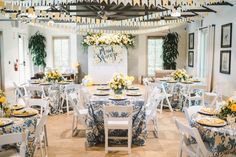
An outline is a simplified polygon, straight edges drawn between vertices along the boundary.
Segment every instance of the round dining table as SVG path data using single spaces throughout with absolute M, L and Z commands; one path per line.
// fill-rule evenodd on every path
M 235 128 L 230 126 L 231 125 L 227 125 L 219 127 L 213 127 L 202 125 L 197 122 L 197 120 L 206 118 L 210 118 L 209 117 L 208 115 L 203 115 L 199 113 L 195 113 L 194 115 L 193 113 L 191 120 L 192 126 L 197 128 L 203 140 L 209 147 L 214 156 L 224 156 L 227 154 L 232 154 L 236 155 L 236 130 Z
M 4 134 L 15 133 L 20 133 L 26 130 L 29 132 L 28 136 L 27 140 L 28 138 L 26 149 L 26 157 L 30 157 L 33 155 L 34 149 L 34 142 L 35 134 L 37 123 L 39 116 L 37 115 L 33 116 L 27 117 L 11 117 L 6 119 L 8 119 L 12 121 L 13 122 L 9 125 L 5 125 L 7 126 L 0 127 L 0 136 Z M 8 149 L 12 147 L 7 146 L 3 146 L 1 151 L 4 151 L 4 149 Z
M 93 93 L 88 103 L 88 111 L 89 113 L 86 121 L 87 127 L 86 134 L 87 142 L 89 146 L 93 146 L 100 143 L 105 143 L 104 125 L 103 112 L 103 106 L 111 104 L 116 105 L 132 105 L 133 107 L 133 119 L 132 126 L 133 130 L 132 135 L 132 144 L 138 145 L 140 146 L 145 144 L 147 136 L 147 130 L 146 117 L 144 99 L 143 95 L 139 96 L 125 96 L 125 100 L 111 100 L 112 95 L 112 91 L 106 91 L 110 93 L 110 95 L 108 96 L 97 96 Z M 128 134 L 122 130 L 113 130 L 109 133 L 116 136 Z M 118 140 L 111 140 L 111 143 L 115 144 L 119 144 L 122 142 Z

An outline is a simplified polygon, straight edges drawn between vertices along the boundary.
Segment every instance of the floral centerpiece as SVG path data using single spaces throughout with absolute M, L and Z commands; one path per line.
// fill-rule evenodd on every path
M 0 116 L 3 116 L 5 114 L 6 117 L 9 117 L 10 115 L 11 109 L 10 111 L 9 103 L 8 105 L 7 100 L 5 94 L 1 89 L 0 91 L 0 109 L 1 111 Z
M 92 86 L 93 85 L 93 81 L 91 77 L 88 75 L 84 76 L 84 78 L 82 80 L 82 84 L 85 86 Z
M 176 71 L 171 74 L 171 76 L 172 76 L 174 80 L 179 81 L 186 81 L 189 77 L 186 71 L 187 70 L 181 69 L 177 69 Z
M 128 84 L 128 82 L 127 77 L 126 77 L 122 74 L 115 74 L 112 79 L 109 83 L 110 88 L 114 91 L 115 94 L 122 94 L 123 90 L 127 88 Z
M 63 79 L 62 75 L 57 71 L 55 70 L 49 70 L 46 74 L 45 79 L 46 81 L 51 82 L 61 82 Z
M 221 108 L 219 113 L 218 116 L 220 118 L 226 120 L 228 116 L 231 116 L 236 117 L 236 102 L 235 102 L 232 100 L 228 100 Z
M 115 46 L 113 45 L 125 46 L 126 48 L 135 46 L 134 45 L 134 36 L 130 34 L 111 34 L 93 33 L 88 33 L 88 34 L 84 36 L 84 38 L 82 42 L 82 44 L 84 47 L 93 46 L 108 45 Z

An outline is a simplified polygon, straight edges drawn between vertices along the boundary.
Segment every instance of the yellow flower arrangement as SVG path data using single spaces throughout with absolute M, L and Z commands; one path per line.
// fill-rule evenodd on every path
M 51 82 L 59 82 L 63 80 L 63 78 L 61 74 L 57 71 L 55 70 L 51 70 L 47 72 L 46 75 L 46 81 Z
M 184 69 L 177 69 L 176 71 L 171 74 L 171 76 L 172 76 L 174 80 L 180 81 L 184 81 L 188 79 L 189 77 L 187 73 Z
M 232 100 L 228 100 L 227 103 L 226 102 L 222 108 L 221 108 L 219 113 L 218 116 L 223 119 L 226 119 L 228 115 L 235 116 L 236 118 L 236 102 L 235 102 Z
M 125 76 L 122 74 L 115 74 L 112 79 L 109 83 L 110 88 L 115 92 L 113 93 L 120 94 L 121 94 L 123 90 L 127 88 L 129 84 L 130 85 L 131 85 L 134 79 L 134 77 L 132 76 Z

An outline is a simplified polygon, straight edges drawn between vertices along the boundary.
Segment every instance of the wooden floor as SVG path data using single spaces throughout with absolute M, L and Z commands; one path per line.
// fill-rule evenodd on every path
M 104 149 L 104 145 L 102 145 L 85 149 L 85 137 L 82 136 L 72 137 L 71 133 L 72 115 L 66 116 L 68 115 L 61 115 L 49 116 L 47 126 L 49 143 L 48 152 L 48 157 L 105 157 L 103 156 L 112 157 L 116 157 L 120 156 L 124 157 L 128 156 L 133 157 L 174 157 L 178 156 L 179 148 L 179 138 L 177 130 L 172 118 L 175 116 L 184 121 L 185 121 L 184 114 L 181 112 L 176 112 L 172 113 L 167 110 L 162 113 L 159 117 L 159 138 L 154 138 L 154 136 L 151 132 L 149 135 L 145 146 L 139 146 L 141 147 L 133 146 L 132 148 L 132 152 L 129 156 L 126 152 L 114 152 L 105 154 Z M 37 150 L 35 156 L 38 157 L 40 156 L 39 150 Z

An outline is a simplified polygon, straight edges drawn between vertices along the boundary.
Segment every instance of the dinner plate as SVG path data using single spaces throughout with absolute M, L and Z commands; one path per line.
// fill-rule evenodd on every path
M 193 80 L 192 82 L 193 82 L 197 83 L 202 81 L 198 80 Z
M 108 87 L 98 87 L 97 90 L 110 90 L 110 88 Z
M 127 96 L 141 96 L 143 94 L 139 93 L 126 93 Z
M 134 87 L 128 87 L 127 91 L 128 90 L 140 90 L 138 89 L 140 88 L 136 87 L 132 86 Z
M 51 85 L 51 83 L 40 83 L 40 85 Z
M 166 79 L 161 79 L 158 81 L 169 81 Z
M 167 83 L 177 83 L 177 81 L 167 81 Z
M 95 96 L 108 96 L 110 94 L 108 93 L 94 93 Z
M 36 114 L 37 116 L 38 112 L 36 109 L 31 108 L 27 108 L 25 109 L 14 111 L 13 110 L 12 116 L 17 117 L 22 117 L 22 118 L 35 116 Z
M 7 118 L 0 118 L 0 127 L 4 127 L 12 124 L 13 122 L 11 119 Z
M 211 127 L 222 127 L 227 125 L 226 121 L 223 120 L 218 118 L 203 118 L 196 121 L 196 122 L 201 125 Z
M 26 106 L 23 104 L 18 104 L 14 105 L 10 108 L 13 110 L 19 110 L 24 108 Z
M 126 97 L 120 96 L 113 96 L 108 98 L 111 100 L 118 101 L 122 101 L 128 99 Z
M 39 84 L 39 82 L 32 82 L 29 84 Z
M 211 109 L 209 108 L 203 108 L 199 110 L 198 113 L 205 115 L 207 115 L 212 116 L 217 114 L 217 112 L 215 111 L 211 111 Z
M 193 82 L 184 81 L 180 83 L 187 84 L 193 84 Z
M 69 84 L 69 82 L 58 82 L 58 84 L 64 85 Z

